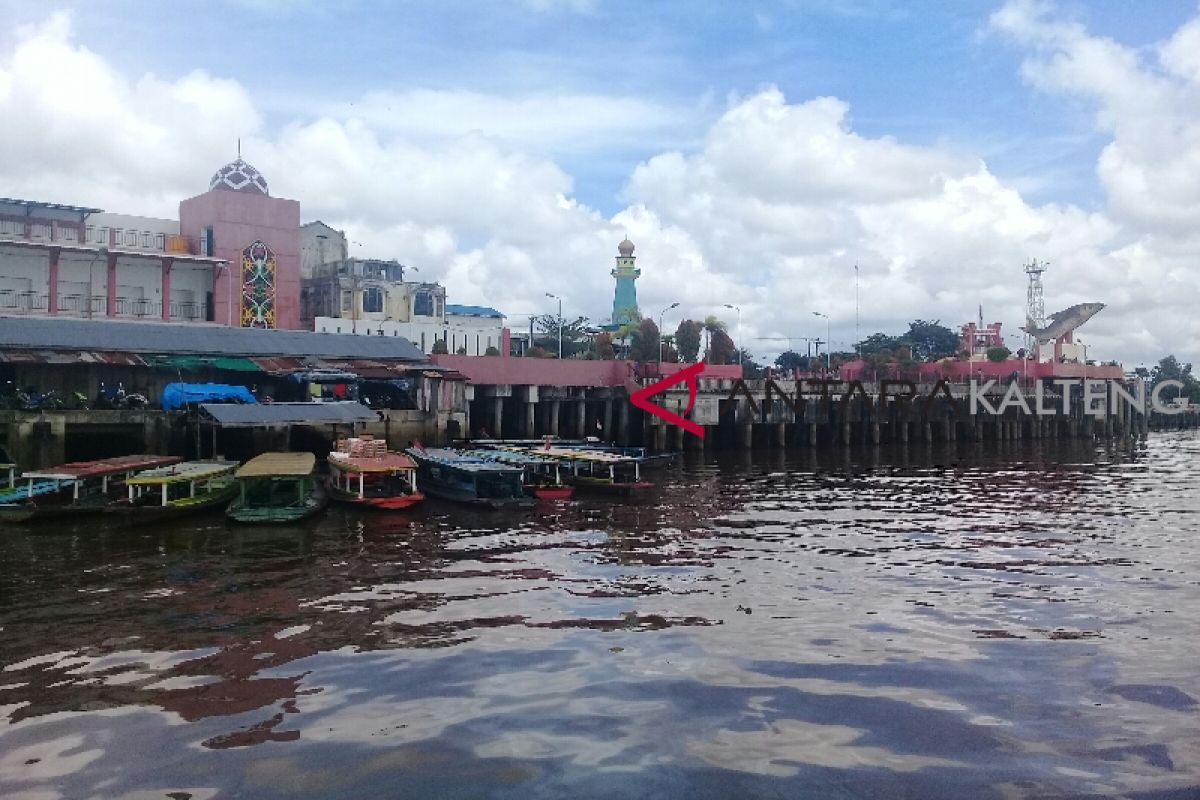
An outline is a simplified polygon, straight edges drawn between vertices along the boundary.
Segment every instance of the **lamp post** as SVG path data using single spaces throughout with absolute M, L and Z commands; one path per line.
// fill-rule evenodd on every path
M 546 292 L 546 297 L 558 300 L 558 358 L 562 360 L 563 354 L 563 343 L 562 338 L 563 328 L 562 305 L 562 299 L 560 296 Z
M 96 259 L 102 255 L 107 256 L 108 252 L 108 248 L 104 246 L 100 246 L 97 250 L 89 262 L 88 273 L 87 319 L 93 318 L 92 304 L 94 291 L 93 282 L 93 269 Z
M 723 307 L 735 310 L 737 313 L 737 334 L 738 362 L 739 366 L 742 366 L 743 362 L 743 353 L 740 324 L 740 307 L 732 304 L 723 304 Z
M 662 331 L 665 313 L 679 306 L 680 302 L 675 302 L 665 308 L 660 312 L 658 334 L 659 332 L 659 360 L 658 358 L 659 367 L 658 372 L 661 377 L 661 368 L 663 361 L 664 348 L 663 333 Z
M 831 345 L 830 320 L 829 316 L 821 312 L 813 311 L 813 315 L 825 318 L 827 323 L 827 334 L 826 343 L 827 347 L 826 360 L 826 365 L 827 373 L 831 368 Z

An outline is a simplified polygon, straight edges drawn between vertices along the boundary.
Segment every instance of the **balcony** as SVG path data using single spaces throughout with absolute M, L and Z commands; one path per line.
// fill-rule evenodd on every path
M 89 225 L 84 226 L 66 222 L 50 222 L 22 219 L 0 218 L 0 239 L 11 239 L 39 243 L 89 247 L 107 247 L 114 250 L 152 253 L 208 256 L 203 241 L 197 238 L 159 232 Z
M 103 296 L 94 296 L 89 299 L 86 295 L 74 294 L 59 295 L 58 314 L 65 316 L 107 318 L 107 298 Z M 0 313 L 23 313 L 48 314 L 48 295 L 31 292 L 18 292 L 11 290 L 0 290 Z M 119 297 L 114 302 L 114 317 L 127 319 L 161 319 L 162 306 L 160 302 Z M 173 302 L 169 304 L 170 320 L 192 322 L 208 320 L 209 306 L 204 303 L 188 302 Z

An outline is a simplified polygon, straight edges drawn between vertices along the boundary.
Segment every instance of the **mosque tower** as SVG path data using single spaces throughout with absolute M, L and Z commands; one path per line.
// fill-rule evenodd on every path
M 639 316 L 635 282 L 642 272 L 635 266 L 634 245 L 627 237 L 618 245 L 618 254 L 615 267 L 611 273 L 616 282 L 612 316 L 612 326 L 619 326 L 635 320 Z

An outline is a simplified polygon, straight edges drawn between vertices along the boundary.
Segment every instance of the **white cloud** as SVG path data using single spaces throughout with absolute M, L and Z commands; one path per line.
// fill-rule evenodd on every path
M 211 171 L 231 157 L 235 138 L 243 137 L 245 155 L 268 176 L 274 194 L 300 199 L 305 219 L 320 218 L 346 230 L 366 254 L 398 258 L 420 269 L 421 278 L 445 280 L 454 302 L 491 304 L 513 315 L 549 310 L 547 291 L 566 297 L 566 313 L 605 318 L 611 307 L 614 246 L 626 232 L 638 245 L 642 310 L 649 315 L 678 300 L 680 314 L 735 316 L 724 304 L 741 306 L 745 344 L 763 355 L 780 350 L 782 337 L 825 336 L 814 310 L 831 314 L 835 345 L 850 346 L 855 316 L 853 264 L 860 264 L 862 331 L 899 330 L 912 318 L 938 318 L 952 326 L 973 317 L 980 302 L 988 319 L 1003 319 L 1011 335 L 1023 320 L 1024 260 L 1049 259 L 1047 310 L 1096 299 L 1110 306 L 1085 329 L 1094 353 L 1137 361 L 1174 351 L 1186 359 L 1200 356 L 1194 256 L 1200 243 L 1200 112 L 1196 111 L 1198 21 L 1189 22 L 1148 57 L 1061 19 L 1048 7 L 1015 1 L 994 14 L 991 26 L 1029 53 L 1022 74 L 1038 89 L 1094 102 L 1098 128 L 1112 138 L 1097 165 L 1109 203 L 1095 214 L 1070 205 L 1033 206 L 974 154 L 857 133 L 848 103 L 832 96 L 791 102 L 773 87 L 729 101 L 724 114 L 711 124 L 639 98 L 565 93 L 518 97 L 411 89 L 366 93 L 352 101 L 314 98 L 317 118 L 295 107 L 289 122 L 267 127 L 259 103 L 239 82 L 196 71 L 175 79 L 125 75 L 74 39 L 65 15 L 20 32 L 0 61 L 0 179 L 9 194 L 145 214 L 174 215 L 178 199 L 203 191 Z M 697 147 L 661 152 L 632 169 L 623 194 L 628 206 L 609 219 L 573 198 L 573 178 L 550 155 L 657 135 L 697 139 Z

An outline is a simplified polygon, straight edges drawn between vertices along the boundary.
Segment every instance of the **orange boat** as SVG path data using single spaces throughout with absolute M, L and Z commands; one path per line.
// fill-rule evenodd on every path
M 329 472 L 328 487 L 331 499 L 347 504 L 383 510 L 399 510 L 409 507 L 425 498 L 417 489 L 416 474 L 417 465 L 412 458 L 404 454 L 386 450 L 384 441 L 366 437 L 338 442 L 338 449 L 328 455 Z

